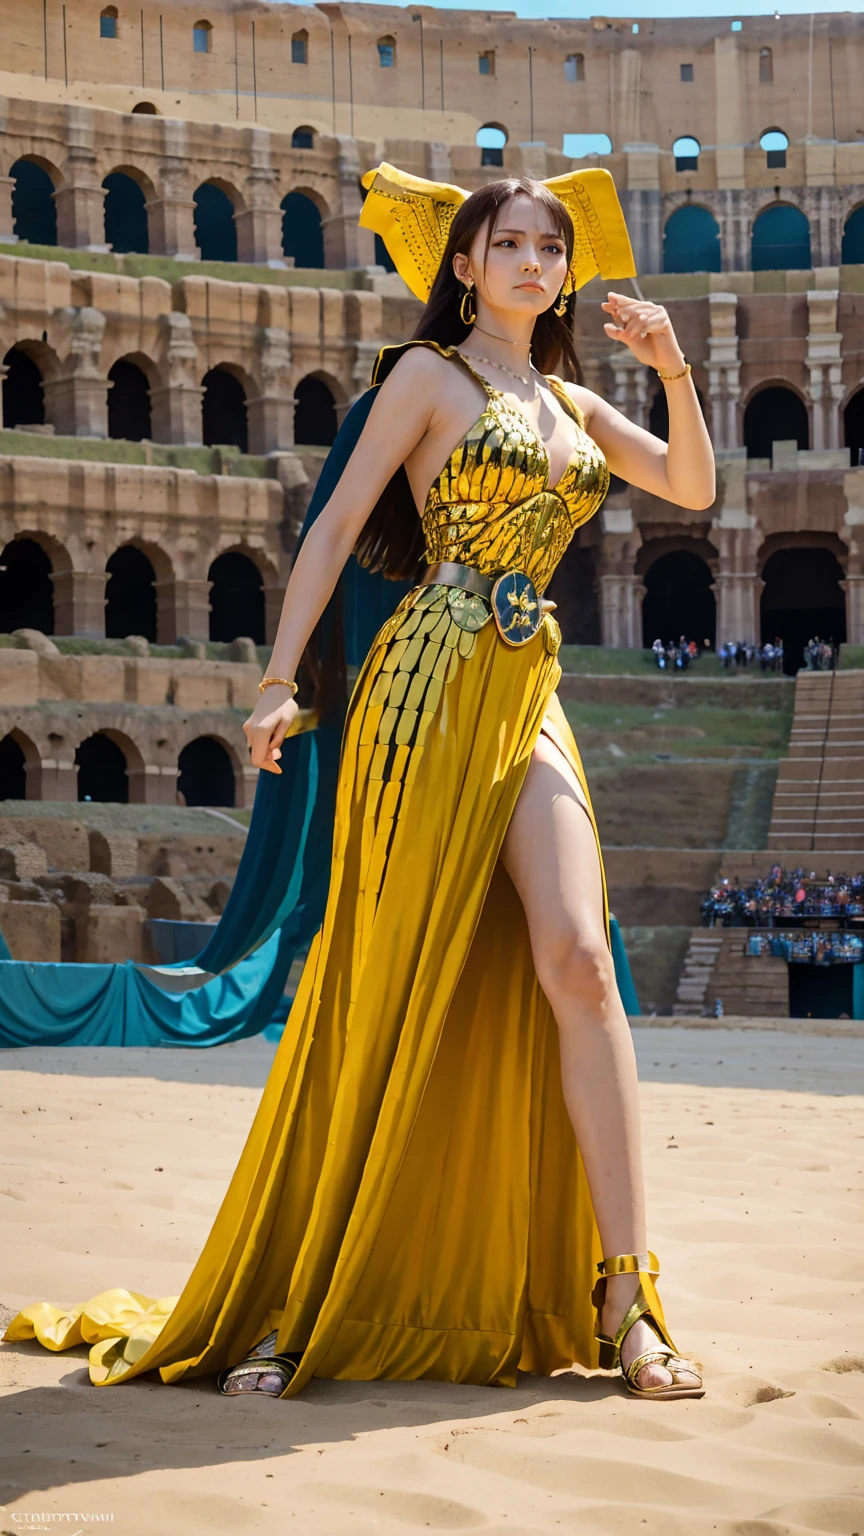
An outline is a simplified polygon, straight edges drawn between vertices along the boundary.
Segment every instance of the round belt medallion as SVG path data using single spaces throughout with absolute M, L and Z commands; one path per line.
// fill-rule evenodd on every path
M 453 587 L 448 590 L 447 602 L 450 612 L 455 622 L 463 631 L 478 632 L 492 616 L 490 608 L 483 597 L 464 589 Z
M 504 574 L 495 582 L 491 595 L 491 602 L 496 625 L 503 640 L 510 645 L 518 646 L 532 639 L 539 629 L 542 617 L 538 595 L 531 579 L 521 571 L 512 571 Z

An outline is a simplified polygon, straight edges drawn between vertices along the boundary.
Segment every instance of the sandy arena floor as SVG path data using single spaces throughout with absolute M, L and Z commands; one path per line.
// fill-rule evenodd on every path
M 643 1080 L 651 1238 L 664 1263 L 663 1300 L 679 1344 L 703 1362 L 709 1389 L 704 1401 L 660 1405 L 629 1400 L 615 1379 L 573 1372 L 548 1379 L 525 1375 L 515 1391 L 417 1383 L 313 1383 L 296 1402 L 225 1401 L 208 1382 L 169 1388 L 148 1380 L 104 1392 L 89 1387 L 84 1351 L 52 1356 L 29 1344 L 0 1351 L 3 1471 L 0 1534 L 41 1529 L 85 1532 L 109 1514 L 116 1536 L 262 1531 L 334 1536 L 441 1531 L 513 1536 L 561 1531 L 591 1536 L 812 1536 L 864 1536 L 864 1342 L 860 1283 L 864 1275 L 864 1047 L 859 1039 L 766 1030 L 647 1028 L 635 1032 Z M 68 1304 L 117 1285 L 159 1296 L 178 1292 L 203 1241 L 248 1127 L 273 1049 L 261 1040 L 212 1051 L 19 1051 L 0 1055 L 3 1144 L 0 1172 L 0 1298 L 5 1322 L 19 1307 L 42 1297 Z

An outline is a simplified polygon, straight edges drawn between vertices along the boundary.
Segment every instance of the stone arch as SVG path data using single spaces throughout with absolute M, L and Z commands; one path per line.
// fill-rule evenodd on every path
M 8 174 L 14 181 L 12 192 L 13 230 L 19 240 L 38 245 L 57 246 L 57 215 L 54 193 L 63 183 L 63 177 L 57 166 L 40 156 L 26 155 L 19 158 L 11 167 Z
M 849 396 L 844 408 L 844 440 L 846 447 L 850 449 L 851 463 L 854 467 L 864 463 L 864 414 L 864 385 L 859 385 Z
M 807 407 L 800 393 L 786 382 L 764 381 L 754 388 L 745 404 L 743 420 L 743 437 L 748 458 L 771 459 L 773 442 L 795 440 L 800 450 L 809 449 L 809 423 Z
M 810 225 L 806 215 L 797 205 L 787 201 L 772 203 L 761 210 L 754 219 L 751 234 L 751 267 L 753 271 L 774 270 L 809 270 L 812 265 Z
M 647 540 L 638 551 L 635 570 L 643 579 L 645 590 L 642 607 L 643 644 L 649 648 L 658 637 L 666 643 L 683 635 L 701 645 L 706 638 L 714 646 L 716 631 L 716 604 L 713 589 L 713 581 L 718 558 L 716 550 L 707 538 L 684 535 Z
M 107 372 L 110 386 L 108 393 L 108 437 L 132 441 L 150 440 L 152 436 L 151 390 L 158 377 L 155 364 L 143 354 L 132 353 L 115 360 Z
M 316 131 L 313 127 L 307 124 L 296 126 L 292 132 L 292 140 L 291 145 L 292 149 L 310 150 L 315 148 L 317 136 Z
M 195 238 L 203 261 L 237 262 L 237 231 L 235 217 L 245 206 L 240 192 L 233 184 L 218 178 L 210 178 L 198 186 L 193 193 Z
M 161 115 L 155 104 L 150 101 L 145 100 L 137 103 L 131 108 L 131 115 L 145 115 L 152 116 Z
M 841 252 L 841 263 L 851 265 L 864 264 L 864 203 L 860 203 L 849 212 L 844 224 Z
M 295 405 L 294 434 L 295 442 L 305 446 L 317 445 L 332 446 L 338 428 L 337 387 L 332 377 L 318 370 L 298 380 L 294 393 Z
M 232 808 L 242 801 L 242 769 L 233 745 L 214 732 L 194 737 L 187 742 L 178 755 L 178 771 L 177 790 L 186 806 L 198 806 Z
M 11 633 L 18 629 L 31 628 L 50 636 L 55 630 L 54 589 L 54 563 L 43 538 L 23 533 L 9 541 L 0 554 L 0 632 Z
M 115 549 L 106 562 L 106 579 L 105 634 L 107 639 L 124 639 L 131 635 L 138 635 L 155 644 L 157 637 L 157 609 L 156 570 L 148 554 L 136 543 L 128 542 Z
M 804 531 L 773 534 L 765 541 L 758 554 L 757 564 L 764 584 L 760 599 L 761 633 L 763 642 L 782 638 L 784 646 L 784 671 L 794 674 L 802 664 L 804 647 L 811 638 L 819 637 L 841 643 L 846 639 L 846 602 L 843 588 L 844 564 L 848 551 L 837 534 Z
M 106 193 L 104 207 L 104 224 L 105 240 L 117 254 L 134 253 L 149 254 L 150 245 L 147 203 L 157 200 L 157 193 L 152 181 L 135 167 L 127 165 L 117 166 L 103 178 L 102 186 Z
M 84 737 L 77 745 L 74 758 L 77 769 L 78 800 L 111 803 L 142 803 L 144 798 L 144 758 L 137 744 L 123 731 L 110 727 L 105 727 Z
M 703 205 L 688 203 L 673 211 L 664 226 L 663 247 L 663 271 L 667 273 L 721 272 L 721 249 L 719 224 L 711 211 Z
M 248 415 L 247 406 L 249 378 L 239 366 L 228 362 L 220 362 L 209 369 L 202 379 L 202 435 L 205 445 L 236 446 L 244 453 L 248 452 Z
M 328 215 L 327 207 L 320 195 L 307 187 L 293 189 L 281 200 L 282 220 L 282 249 L 285 256 L 294 259 L 295 267 L 316 269 L 325 267 L 325 255 L 323 221 Z
M 208 569 L 208 579 L 211 583 L 210 600 L 210 640 L 216 642 L 230 642 L 240 637 L 250 637 L 257 646 L 265 643 L 265 603 L 263 575 L 260 562 L 255 553 L 241 545 L 235 545 L 219 553 Z
M 18 727 L 14 727 L 0 739 L 0 800 L 40 800 L 42 792 L 42 759 L 36 743 Z

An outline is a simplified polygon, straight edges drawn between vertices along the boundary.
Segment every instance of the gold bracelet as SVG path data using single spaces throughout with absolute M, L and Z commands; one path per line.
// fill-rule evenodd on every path
M 297 695 L 298 687 L 296 681 L 277 677 L 265 677 L 258 684 L 259 693 L 263 694 L 268 687 L 276 685 L 287 686 L 292 690 L 292 697 Z
M 681 372 L 671 375 L 667 374 L 658 369 L 655 370 L 659 379 L 663 382 L 672 382 L 691 374 L 691 365 L 687 362 Z

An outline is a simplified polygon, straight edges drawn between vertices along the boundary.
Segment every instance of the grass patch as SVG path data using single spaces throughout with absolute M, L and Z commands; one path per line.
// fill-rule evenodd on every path
M 182 446 L 116 439 L 100 439 L 38 434 L 14 429 L 0 429 L 0 453 L 4 454 L 65 460 L 153 466 L 191 470 L 199 474 L 227 475 L 249 478 L 272 478 L 272 462 L 262 455 L 248 455 L 229 447 Z
M 661 758 L 671 761 L 749 759 L 776 760 L 787 754 L 792 718 L 792 692 L 790 688 L 788 708 L 754 708 L 712 707 L 682 696 L 672 707 L 566 700 L 564 709 L 587 766 L 648 763 Z
M 840 647 L 839 664 L 839 670 L 859 670 L 864 669 L 864 645 L 850 645 L 845 643 Z
M 243 828 L 249 825 L 251 811 L 224 809 L 218 817 L 201 808 L 131 805 L 109 803 L 26 801 L 4 800 L 0 817 L 0 829 L 4 820 L 18 817 L 77 821 L 89 828 L 109 832 L 151 833 L 167 837 L 183 834 L 199 836 L 233 835 L 230 820 L 236 824 L 236 837 L 243 838 Z
M 99 253 L 55 246 L 48 246 L 19 241 L 13 244 L 0 244 L 0 255 L 62 263 L 74 270 L 121 274 L 137 277 L 151 276 L 160 278 L 172 284 L 187 276 L 207 276 L 233 282 L 244 282 L 286 287 L 326 287 L 350 291 L 360 286 L 365 269 L 275 269 L 256 264 L 208 261 L 184 261 L 161 255 Z

